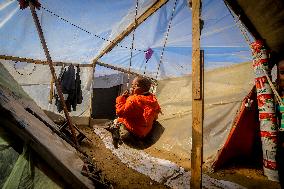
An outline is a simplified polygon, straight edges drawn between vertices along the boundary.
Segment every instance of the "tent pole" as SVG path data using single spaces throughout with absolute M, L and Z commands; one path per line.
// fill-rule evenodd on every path
M 89 123 L 90 128 L 91 126 L 93 108 L 93 99 L 94 93 L 93 95 L 94 91 L 93 89 L 94 77 L 96 67 L 96 63 L 95 62 L 92 66 L 92 70 L 91 83 L 92 81 L 91 85 L 91 89 L 90 87 L 91 92 L 90 103 L 90 112 Z
M 102 50 L 98 56 L 93 59 L 93 63 L 95 63 L 104 55 L 110 51 L 130 33 L 135 29 L 148 18 L 158 10 L 169 1 L 167 0 L 156 0 L 155 3 L 153 3 L 151 7 L 150 7 L 142 14 L 132 23 L 123 31 L 114 39 Z
M 49 62 L 36 59 L 27 58 L 19 57 L 14 56 L 0 55 L 0 59 L 16 61 L 30 63 L 37 64 L 48 65 L 48 63 Z M 144 75 L 137 72 L 129 71 L 126 69 L 109 64 L 98 61 L 97 60 L 96 65 L 97 65 L 111 69 L 119 71 L 119 72 L 128 73 L 132 75 L 137 76 L 145 77 Z M 61 66 L 63 65 L 68 66 L 72 64 L 73 66 L 88 67 L 93 67 L 93 64 L 82 64 L 67 62 L 52 62 L 53 66 Z M 147 77 L 149 78 L 155 81 L 157 80 L 151 77 Z
M 202 173 L 203 151 L 203 127 L 204 107 L 204 103 L 203 99 L 204 95 L 203 88 L 203 64 L 202 66 L 203 58 L 203 52 L 200 51 L 200 35 L 201 31 L 200 26 L 201 2 L 201 0 L 192 0 L 192 140 L 191 163 L 191 178 L 190 187 L 194 189 L 202 189 Z
M 35 8 L 32 2 L 30 1 L 29 0 L 29 5 L 32 15 L 33 19 L 37 29 L 40 40 L 46 56 L 54 82 L 61 102 L 63 106 L 64 113 L 67 120 L 67 122 L 71 131 L 74 143 L 78 146 L 78 142 L 76 136 L 75 130 L 68 112 L 67 107 L 65 103 L 61 88 L 61 87 L 57 78 L 54 67 L 53 66 L 52 60 L 50 55 L 48 49 L 43 33 L 38 17 L 36 13 Z

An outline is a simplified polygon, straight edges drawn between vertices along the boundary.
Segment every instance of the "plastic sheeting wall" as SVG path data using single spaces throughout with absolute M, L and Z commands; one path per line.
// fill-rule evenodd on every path
M 24 90 L 42 109 L 50 111 L 59 114 L 59 113 L 55 104 L 55 98 L 53 98 L 52 104 L 49 104 L 49 97 L 51 84 L 51 75 L 50 70 L 48 65 L 38 65 L 26 63 L 1 60 L 1 62 L 9 72 Z M 83 67 L 85 68 L 80 68 L 80 75 L 82 92 L 83 96 L 83 100 L 82 104 L 78 104 L 75 111 L 71 111 L 70 114 L 72 116 L 90 117 L 90 101 L 92 89 L 88 88 L 87 81 L 88 83 L 88 78 L 92 76 L 91 68 L 87 68 Z M 55 67 L 57 76 L 58 76 L 62 67 Z M 61 111 L 62 116 L 64 111 Z
M 153 146 L 167 152 L 188 158 L 191 150 L 191 54 L 192 33 L 191 28 L 191 10 L 186 0 L 170 0 L 166 4 L 145 21 L 135 30 L 134 41 L 132 39 L 133 33 L 126 37 L 113 49 L 99 60 L 103 62 L 135 71 L 143 74 L 146 63 L 144 51 L 151 47 L 154 52 L 147 64 L 146 75 L 156 77 L 158 64 L 162 62 L 158 76 L 160 82 L 157 94 L 164 114 L 160 116 L 160 122 L 166 129 L 160 140 Z M 222 0 L 203 0 L 202 5 L 202 13 L 201 17 L 204 23 L 201 35 L 201 48 L 205 50 L 205 69 L 209 72 L 205 72 L 205 88 L 204 155 L 206 160 L 215 155 L 224 143 L 241 102 L 251 89 L 253 84 L 253 78 L 250 64 L 245 62 L 251 61 L 250 50 L 233 19 Z M 114 1 L 66 1 L 47 0 L 41 2 L 44 7 L 37 11 L 53 61 L 60 61 L 82 63 L 90 63 L 110 41 L 120 34 L 128 25 L 134 21 L 136 1 L 130 0 Z M 29 9 L 19 10 L 17 1 L 0 0 L 0 54 L 34 58 L 45 60 Z M 42 84 L 41 88 L 24 86 L 25 90 L 43 107 L 48 108 L 48 101 L 42 94 L 48 95 L 48 85 L 50 81 L 50 76 L 41 72 L 35 79 L 37 84 Z M 110 75 L 117 72 L 97 65 L 95 76 Z M 149 0 L 139 0 L 138 16 L 155 1 Z M 9 65 L 12 75 L 24 84 L 29 82 L 31 77 L 27 76 L 24 80 L 15 72 L 13 66 Z M 162 61 L 160 59 L 172 13 L 173 17 Z M 132 41 L 134 46 L 131 68 L 129 67 Z M 89 31 L 87 32 L 71 25 L 71 23 Z M 31 70 L 33 66 L 29 65 L 23 69 Z M 66 22 L 62 18 L 67 19 L 70 23 Z M 176 1 L 176 5 L 174 13 L 173 9 Z
M 205 72 L 204 117 L 203 139 L 204 145 L 204 161 L 211 164 L 216 156 L 218 150 L 222 148 L 227 138 L 235 117 L 240 107 L 242 99 L 247 95 L 254 85 L 253 80 L 253 72 L 250 63 L 243 63 L 245 64 L 236 65 L 225 68 L 221 68 Z M 151 148 L 164 151 L 183 159 L 190 159 L 190 155 L 192 143 L 191 131 L 192 119 L 192 112 L 191 77 L 184 77 L 184 78 L 168 79 L 160 82 L 157 91 L 157 96 L 160 103 L 163 114 L 159 116 L 159 122 L 165 129 L 163 134 L 157 143 Z

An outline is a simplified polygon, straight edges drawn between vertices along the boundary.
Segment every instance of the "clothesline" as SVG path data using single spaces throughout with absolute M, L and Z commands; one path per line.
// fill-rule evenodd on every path
M 22 62 L 37 64 L 48 65 L 48 62 L 46 61 L 35 59 L 30 58 L 26 58 L 18 57 L 14 56 L 0 55 L 0 59 L 15 61 Z M 137 72 L 130 71 L 126 69 L 118 67 L 108 64 L 98 61 L 97 60 L 96 65 L 97 65 L 105 67 L 111 69 L 119 71 L 124 73 L 131 74 L 137 76 L 142 76 L 143 78 L 143 74 L 135 73 Z M 82 67 L 93 67 L 93 64 L 80 64 L 76 63 L 58 62 L 53 62 L 53 65 L 56 66 L 68 66 L 70 65 Z M 155 81 L 156 81 L 156 79 L 149 77 L 147 78 L 149 78 Z

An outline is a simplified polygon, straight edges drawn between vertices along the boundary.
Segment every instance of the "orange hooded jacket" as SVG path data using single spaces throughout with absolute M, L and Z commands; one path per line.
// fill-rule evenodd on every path
M 118 117 L 118 122 L 119 122 L 123 123 L 126 127 L 128 131 L 141 138 L 145 137 L 150 131 L 151 131 L 154 120 L 156 120 L 160 111 L 160 107 L 156 98 L 153 94 L 150 93 L 149 95 L 132 95 L 128 97 L 122 96 L 117 97 L 116 100 L 116 113 L 119 118 Z

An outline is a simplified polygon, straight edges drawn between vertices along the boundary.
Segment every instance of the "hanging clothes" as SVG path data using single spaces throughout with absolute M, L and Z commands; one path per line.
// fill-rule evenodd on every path
M 64 96 L 67 96 L 67 98 L 64 98 L 66 105 L 68 111 L 71 112 L 72 111 L 71 108 L 72 106 L 73 111 L 76 111 L 76 108 L 77 104 L 81 104 L 83 99 L 81 87 L 80 73 L 80 69 L 78 65 L 77 68 L 77 72 L 75 76 L 75 69 L 73 65 L 70 65 L 67 71 L 64 69 L 61 70 L 60 76 L 59 80 L 61 83 L 62 92 Z M 58 96 L 58 93 L 56 96 L 56 105 L 59 113 L 60 112 L 64 109 L 63 108 L 62 105 Z
M 63 110 L 63 106 L 61 102 L 60 101 L 59 95 L 58 94 L 56 89 L 55 87 L 54 92 L 55 104 L 57 108 L 57 110 L 59 113 Z M 60 69 L 60 73 L 57 79 L 58 79 L 59 82 L 60 80 L 60 86 L 61 84 L 61 79 L 63 75 L 66 70 L 65 71 L 65 66 L 62 66 L 61 71 Z
M 83 99 L 81 87 L 80 73 L 80 69 L 78 65 L 77 68 L 75 83 L 75 88 L 74 95 L 72 101 L 72 105 L 73 111 L 76 111 L 76 108 L 77 104 L 81 104 Z
M 73 65 L 70 65 L 68 68 L 68 70 L 63 72 L 63 74 L 61 78 L 61 83 L 62 93 L 64 94 L 68 94 L 67 99 L 65 99 L 65 101 L 68 112 L 71 112 L 71 106 L 74 98 L 75 90 L 75 70 Z
M 65 94 L 70 94 L 75 91 L 72 90 L 75 90 L 75 70 L 73 65 L 70 65 L 68 68 L 68 70 L 63 72 L 63 73 L 61 77 L 61 81 L 62 93 Z

